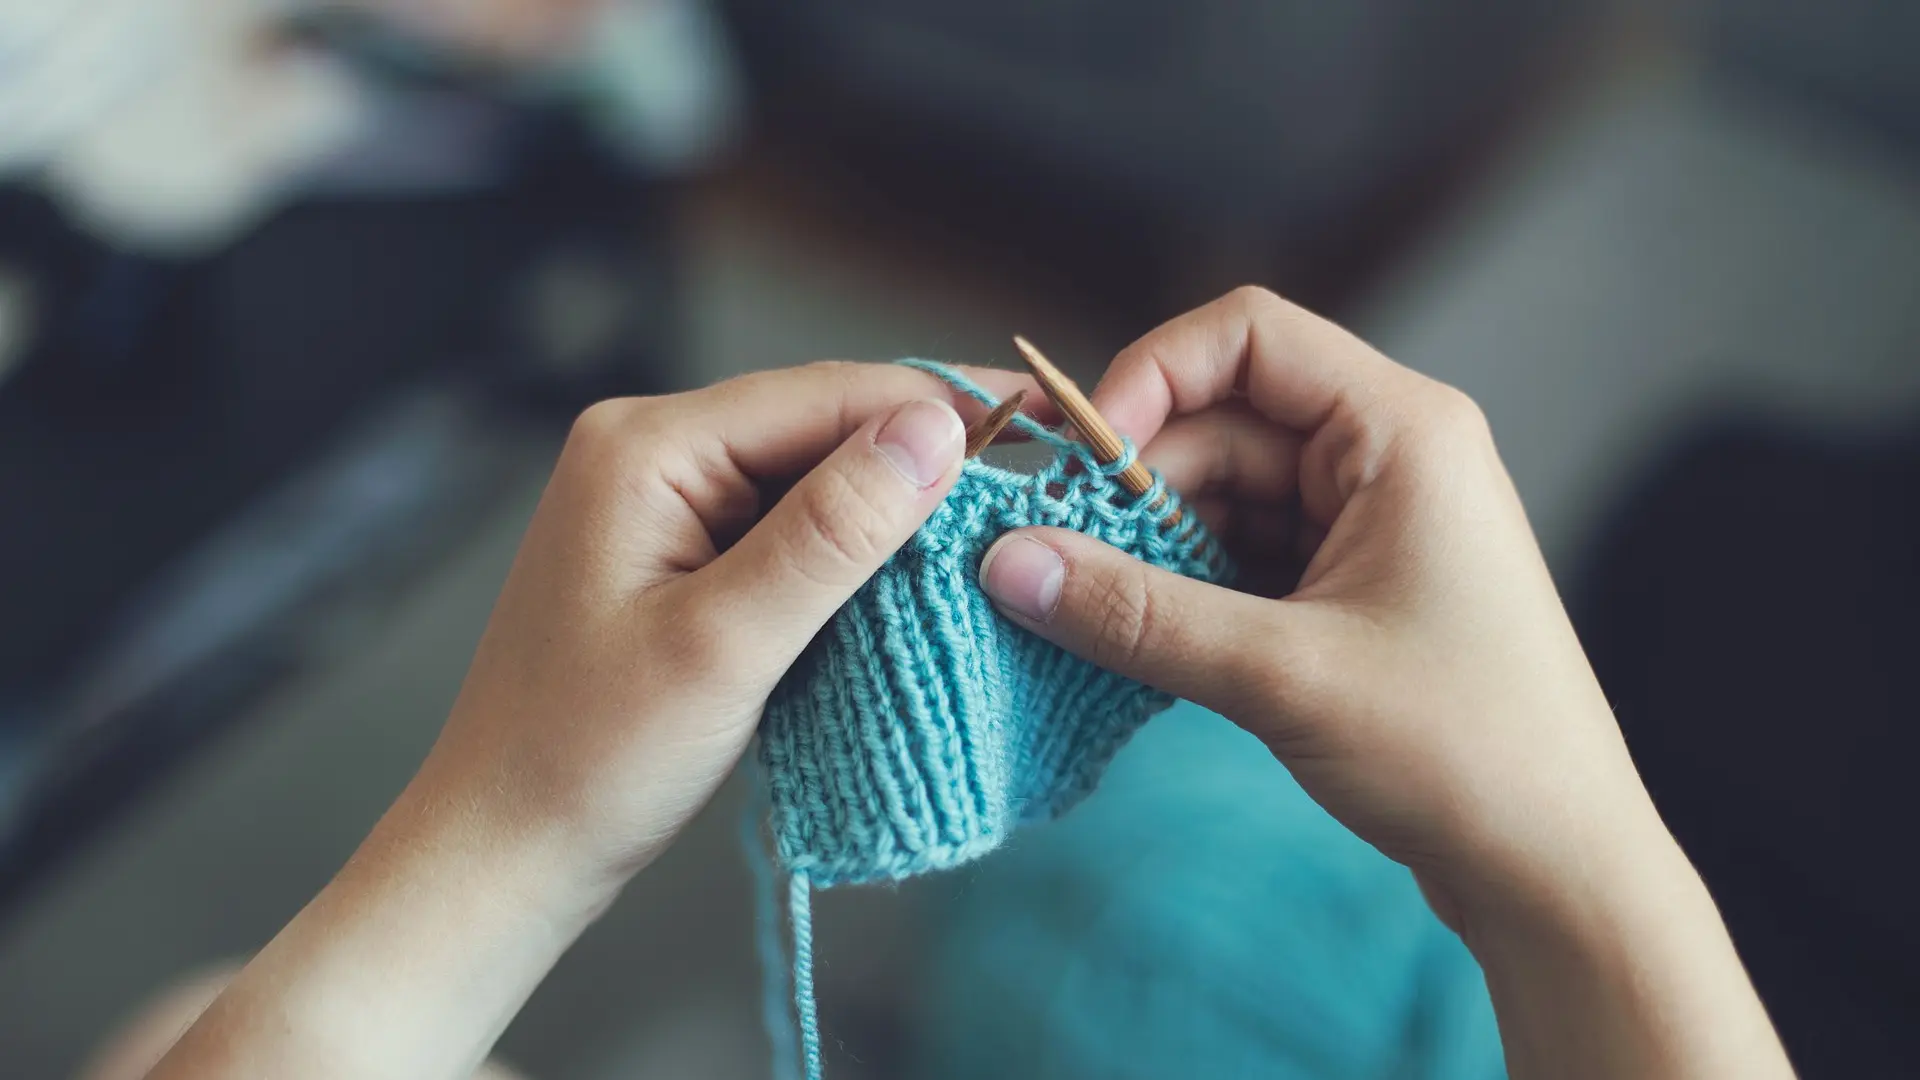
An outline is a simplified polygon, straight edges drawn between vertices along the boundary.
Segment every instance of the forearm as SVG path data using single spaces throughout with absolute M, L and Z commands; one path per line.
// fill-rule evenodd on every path
M 666 398 L 605 401 L 580 416 L 522 543 L 454 711 L 420 774 L 333 882 L 252 961 L 151 1075 L 164 1080 L 236 1078 L 465 1079 L 559 957 L 636 871 L 661 852 L 724 781 L 750 742 L 768 694 L 836 610 L 923 524 L 960 478 L 966 428 L 943 386 L 920 371 L 839 364 L 760 373 L 712 390 Z M 811 469 L 768 509 L 760 503 L 760 479 Z
M 581 881 L 558 846 L 531 836 L 502 833 L 452 801 L 439 799 L 417 779 L 333 881 L 256 956 L 151 1074 L 157 1080 L 272 1076 L 282 1078 L 468 1078 L 545 973 L 611 897 L 611 889 Z
M 1544 1078 L 1663 1080 L 1667 1078 L 1791 1078 L 1791 1069 L 1705 886 L 1648 807 L 1645 821 L 1629 827 L 1636 835 L 1615 848 L 1621 858 L 1597 850 L 1584 860 L 1585 879 L 1561 891 L 1480 911 L 1466 918 L 1463 933 L 1484 968 L 1505 1044 L 1509 1074 L 1517 1080 Z

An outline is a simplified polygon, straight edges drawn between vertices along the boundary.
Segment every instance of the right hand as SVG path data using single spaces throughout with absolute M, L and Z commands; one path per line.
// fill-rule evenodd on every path
M 1005 612 L 1032 630 L 1093 662 L 1218 711 L 1264 740 L 1315 800 L 1353 831 L 1414 871 L 1439 914 L 1453 926 L 1491 907 L 1556 905 L 1584 896 L 1656 844 L 1671 849 L 1560 601 L 1482 414 L 1463 393 L 1394 363 L 1345 331 L 1261 289 L 1244 289 L 1162 326 L 1118 355 L 1092 400 L 1228 543 L 1250 582 L 1273 581 L 1277 568 L 1304 558 L 1304 573 L 1269 597 L 1225 589 L 1160 571 L 1075 532 L 1044 528 L 1021 529 L 1000 540 L 982 563 L 983 585 Z
M 1790 1078 L 1793 1074 L 1707 891 L 1656 814 L 1562 606 L 1484 419 L 1464 394 L 1395 364 L 1343 330 L 1260 289 L 1243 289 L 1157 329 L 1118 356 L 1092 400 L 1237 553 L 1250 585 L 1302 554 L 1305 572 L 1266 596 L 1224 589 L 1157 570 L 1074 531 L 1021 529 L 998 541 L 982 562 L 982 583 L 1011 618 L 1094 662 L 1214 709 L 1261 737 L 1313 798 L 1350 829 L 1414 871 L 1430 901 L 1481 961 L 1514 1079 Z

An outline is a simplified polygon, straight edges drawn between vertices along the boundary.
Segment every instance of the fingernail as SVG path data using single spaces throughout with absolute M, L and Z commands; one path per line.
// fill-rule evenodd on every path
M 1003 538 L 992 547 L 984 558 L 980 572 L 983 588 L 992 599 L 1017 614 L 1037 622 L 1044 622 L 1051 618 L 1059 603 L 1065 572 L 1064 562 L 1053 549 L 1035 540 L 1014 534 Z
M 911 402 L 898 408 L 875 435 L 875 447 L 895 470 L 916 487 L 925 488 L 937 482 L 959 456 L 964 444 L 964 427 L 956 412 L 945 403 L 928 400 Z

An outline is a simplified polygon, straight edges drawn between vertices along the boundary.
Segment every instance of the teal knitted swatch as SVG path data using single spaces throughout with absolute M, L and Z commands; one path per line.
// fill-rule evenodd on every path
M 1150 716 L 1171 704 L 1172 697 L 1101 669 L 1035 636 L 998 614 L 977 583 L 982 556 L 999 536 L 1019 526 L 1051 525 L 1086 533 L 1158 567 L 1216 583 L 1229 575 L 1227 559 L 1191 514 L 1169 525 L 1182 503 L 1159 482 L 1135 498 L 1114 480 L 1134 456 L 1103 466 L 1081 445 L 1020 415 L 1020 430 L 1057 448 L 1056 458 L 1036 475 L 1021 474 L 969 459 L 952 491 L 913 538 L 835 615 L 770 698 L 759 732 L 776 860 L 789 875 L 789 911 L 794 937 L 794 986 L 801 1060 L 810 1080 L 821 1073 L 812 988 L 809 894 L 811 887 L 893 881 L 966 863 L 998 847 L 1020 824 L 1054 818 L 1090 794 L 1113 755 Z M 996 399 L 952 369 L 926 361 L 908 360 L 988 405 Z M 785 1027 L 784 1004 L 769 1003 L 770 1032 Z

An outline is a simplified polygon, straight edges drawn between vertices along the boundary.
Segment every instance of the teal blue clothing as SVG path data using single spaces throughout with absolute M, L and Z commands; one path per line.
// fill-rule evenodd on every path
M 1183 702 L 1148 724 L 1116 758 L 1097 792 L 1061 820 L 1019 831 L 990 857 L 973 865 L 933 922 L 944 929 L 928 984 L 920 1044 L 924 1080 L 1107 1080 L 1258 1077 L 1267 1080 L 1486 1080 L 1505 1075 L 1496 1027 L 1481 971 L 1457 938 L 1431 914 L 1410 874 L 1349 833 L 1312 802 L 1256 740 L 1214 714 Z

